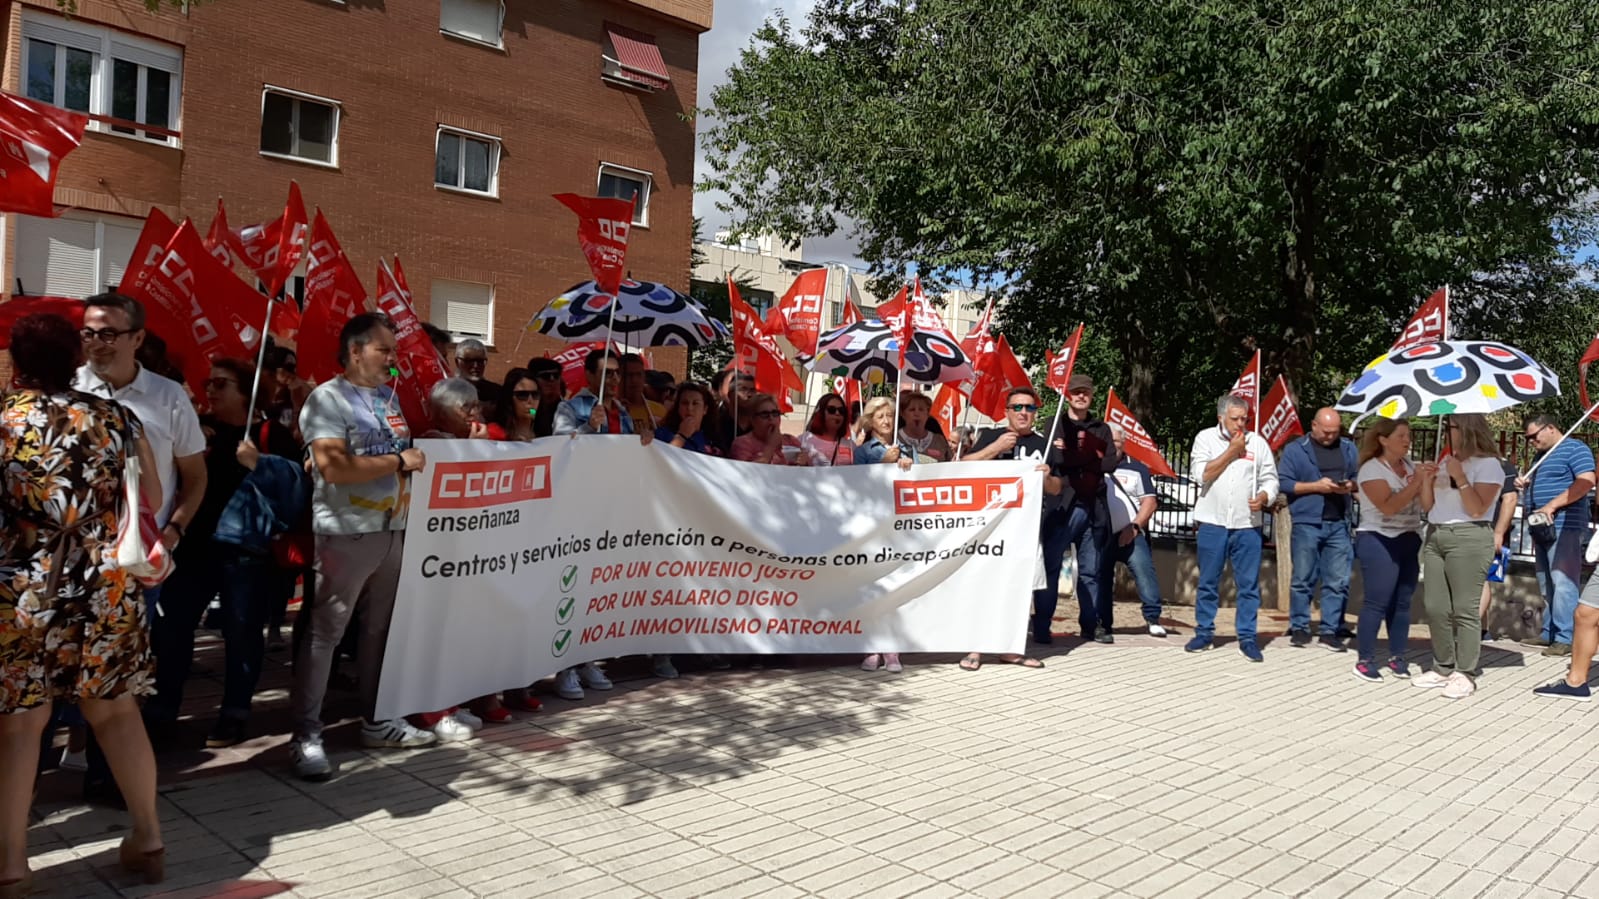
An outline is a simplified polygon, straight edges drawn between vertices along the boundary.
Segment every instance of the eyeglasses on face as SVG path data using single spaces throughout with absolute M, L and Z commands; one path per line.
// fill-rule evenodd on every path
M 1069 395 L 1074 396 L 1092 396 L 1093 392 L 1092 388 L 1081 387 L 1068 391 Z
M 822 409 L 823 414 L 830 415 L 843 415 L 844 409 L 838 406 L 832 406 Z
M 487 358 L 477 358 L 458 358 L 457 361 L 460 366 L 465 367 L 470 367 L 485 366 L 487 362 Z
M 549 371 L 543 371 L 534 375 L 534 379 L 541 381 L 554 381 L 559 379 L 561 375 L 559 372 Z
M 539 392 L 535 390 L 512 390 L 513 397 L 518 400 L 527 400 L 536 398 Z
M 81 339 L 86 342 L 96 340 L 103 344 L 112 345 L 122 336 L 135 333 L 137 329 L 122 330 L 113 328 L 94 329 L 85 327 L 80 332 Z
M 229 385 L 237 384 L 238 382 L 231 378 L 219 377 L 213 377 L 207 379 L 204 384 L 205 387 L 220 390 L 224 389 Z
M 1008 407 L 1009 411 L 1021 413 L 1033 413 L 1037 411 L 1038 406 L 1031 404 L 1010 404 Z
M 1525 434 L 1525 439 L 1530 441 L 1535 439 L 1549 426 L 1545 425 L 1536 426 L 1532 431 Z
M 773 409 L 766 409 L 754 413 L 755 417 L 762 418 L 780 418 L 782 414 L 779 410 Z
M 620 370 L 616 368 L 608 368 L 604 370 L 604 377 L 609 378 L 620 378 L 621 374 Z

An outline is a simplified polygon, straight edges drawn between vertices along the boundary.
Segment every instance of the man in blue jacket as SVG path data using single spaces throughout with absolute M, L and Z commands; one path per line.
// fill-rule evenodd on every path
M 1302 648 L 1310 643 L 1311 601 L 1319 583 L 1321 590 L 1320 644 L 1330 650 L 1343 653 L 1349 633 L 1342 623 L 1352 566 L 1351 523 L 1358 465 L 1356 443 L 1342 436 L 1342 422 L 1337 412 L 1329 407 L 1317 411 L 1309 434 L 1284 448 L 1278 468 L 1281 494 L 1288 498 L 1292 525 L 1291 545 L 1292 573 L 1290 612 L 1291 645 Z

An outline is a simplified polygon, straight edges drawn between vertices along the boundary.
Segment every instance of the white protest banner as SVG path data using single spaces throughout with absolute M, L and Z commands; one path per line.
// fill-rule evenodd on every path
M 445 708 L 499 690 L 518 687 L 583 662 L 643 653 L 1022 652 L 1039 531 L 1042 477 L 1031 462 L 972 462 L 914 466 L 877 465 L 816 469 L 735 462 L 626 438 L 599 435 L 510 443 L 475 440 L 418 440 L 429 461 L 415 477 L 403 563 L 378 700 L 380 718 Z

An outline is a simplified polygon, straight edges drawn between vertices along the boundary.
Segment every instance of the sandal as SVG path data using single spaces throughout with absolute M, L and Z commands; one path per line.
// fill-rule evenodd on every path
M 976 671 L 980 669 L 982 662 L 982 658 L 980 653 L 973 652 L 968 654 L 960 660 L 959 666 L 962 670 L 971 671 Z
M 1010 655 L 1008 656 L 1002 656 L 999 660 L 1005 663 L 1018 665 L 1026 668 L 1041 669 L 1045 667 L 1043 662 L 1038 659 L 1021 655 Z

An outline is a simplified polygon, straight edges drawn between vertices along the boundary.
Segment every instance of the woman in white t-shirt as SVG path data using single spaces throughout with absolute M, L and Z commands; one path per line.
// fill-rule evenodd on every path
M 1478 601 L 1495 549 L 1490 521 L 1503 485 L 1503 472 L 1484 416 L 1463 413 L 1446 419 L 1449 454 L 1434 477 L 1421 480 L 1421 502 L 1432 526 L 1424 548 L 1425 600 L 1433 650 L 1433 669 L 1412 679 L 1413 686 L 1442 688 L 1445 698 L 1466 698 L 1474 692 L 1481 647 L 1481 622 Z
M 1381 683 L 1385 669 L 1393 677 L 1409 678 L 1409 670 L 1405 659 L 1411 616 L 1411 602 L 1418 580 L 1423 527 L 1420 494 L 1423 482 L 1435 476 L 1437 467 L 1434 463 L 1416 464 L 1409 459 L 1411 436 L 1407 421 L 1380 419 L 1362 434 L 1357 478 L 1360 494 L 1361 521 L 1356 529 L 1355 556 L 1361 567 L 1364 597 L 1357 625 L 1357 660 L 1353 674 L 1362 681 Z M 1389 648 L 1387 664 L 1379 666 L 1376 654 L 1377 633 L 1386 623 Z

